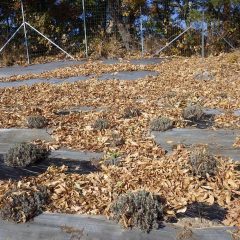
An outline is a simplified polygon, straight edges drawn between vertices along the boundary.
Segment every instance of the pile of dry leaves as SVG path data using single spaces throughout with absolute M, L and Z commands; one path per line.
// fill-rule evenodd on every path
M 104 72 L 115 72 L 125 70 L 131 71 L 138 70 L 153 70 L 158 72 L 159 76 L 145 78 L 138 81 L 119 81 L 115 80 L 103 81 L 93 79 L 72 84 L 53 85 L 47 84 L 40 84 L 29 87 L 25 86 L 14 89 L 8 88 L 0 89 L 0 127 L 23 127 L 27 116 L 39 114 L 47 118 L 49 123 L 49 127 L 53 129 L 53 135 L 55 142 L 48 144 L 54 148 L 65 146 L 69 148 L 99 151 L 120 156 L 123 162 L 118 166 L 102 166 L 101 171 L 87 175 L 65 174 L 65 167 L 60 168 L 50 167 L 47 172 L 37 177 L 25 179 L 17 183 L 4 181 L 0 183 L 0 196 L 10 189 L 27 185 L 39 184 L 53 188 L 51 202 L 47 207 L 49 211 L 65 212 L 70 213 L 109 214 L 109 205 L 117 196 L 130 190 L 144 189 L 164 196 L 167 201 L 167 214 L 172 215 L 178 212 L 184 212 L 189 204 L 196 201 L 210 204 L 217 203 L 222 207 L 229 209 L 225 223 L 229 225 L 239 225 L 240 213 L 239 199 L 240 195 L 240 173 L 235 164 L 220 158 L 220 174 L 204 179 L 194 176 L 190 173 L 189 152 L 180 146 L 171 156 L 165 156 L 163 151 L 153 140 L 149 131 L 150 123 L 154 118 L 164 116 L 174 121 L 175 126 L 183 127 L 187 124 L 182 117 L 182 110 L 190 104 L 197 104 L 206 108 L 223 109 L 226 113 L 215 117 L 214 122 L 214 128 L 240 128 L 240 118 L 233 114 L 234 110 L 240 109 L 240 54 L 237 52 L 208 58 L 204 60 L 197 57 L 175 59 L 159 64 L 148 66 L 136 66 L 126 63 L 111 65 L 90 62 L 80 66 L 70 67 L 42 74 L 34 77 L 57 77 L 61 78 L 83 74 L 100 74 Z M 96 111 L 72 113 L 68 115 L 59 115 L 55 112 L 78 106 L 100 107 L 103 111 Z M 140 109 L 141 115 L 128 119 L 123 117 L 125 107 L 134 107 Z M 108 129 L 98 130 L 92 127 L 95 121 L 100 118 L 108 119 L 109 125 Z M 212 75 L 213 79 L 208 81 L 195 80 L 195 74 L 206 70 Z M 111 141 L 114 134 L 124 139 L 124 144 L 119 146 L 112 146 Z M 34 76 L 19 76 L 15 78 L 3 79 L 1 81 L 11 81 L 30 78 Z
M 122 62 L 115 64 L 105 64 L 101 62 L 103 61 L 93 61 L 91 60 L 81 65 L 72 66 L 44 72 L 39 74 L 32 74 L 18 75 L 6 78 L 0 78 L 0 81 L 3 82 L 17 81 L 30 79 L 37 78 L 60 78 L 60 79 L 69 77 L 78 76 L 87 76 L 92 75 L 99 76 L 100 74 L 107 73 L 115 73 L 119 71 L 127 71 L 146 70 L 150 70 L 154 67 L 152 66 L 140 65 L 135 65 L 128 62 Z
M 194 202 L 200 202 L 210 204 L 216 203 L 229 210 L 225 223 L 229 225 L 239 225 L 240 208 L 239 201 L 240 173 L 235 169 L 235 165 L 229 161 L 219 159 L 219 173 L 214 177 L 209 177 L 205 179 L 200 178 L 191 174 L 189 160 L 189 152 L 185 149 L 180 147 L 170 156 L 165 156 L 159 161 L 146 158 L 137 154 L 130 155 L 122 162 L 120 166 L 102 166 L 99 172 L 86 175 L 70 174 L 65 173 L 66 167 L 58 168 L 54 167 L 50 167 L 47 172 L 37 177 L 24 179 L 18 182 L 1 182 L 0 187 L 0 196 L 3 196 L 5 192 L 16 188 L 23 189 L 32 185 L 42 185 L 52 189 L 51 201 L 46 210 L 53 212 L 99 214 L 104 214 L 109 215 L 109 206 L 117 196 L 130 190 L 144 189 L 157 194 L 166 198 L 167 203 L 166 214 L 171 215 L 186 211 L 188 205 Z

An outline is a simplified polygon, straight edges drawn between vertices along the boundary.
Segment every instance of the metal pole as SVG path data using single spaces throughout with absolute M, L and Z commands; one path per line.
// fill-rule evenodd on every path
M 1 47 L 0 52 L 0 54 L 7 45 L 14 37 L 21 28 L 23 26 L 23 22 L 19 27 L 10 38 L 9 38 L 5 44 Z
M 236 49 L 225 37 L 221 38 L 234 50 Z
M 217 31 L 217 35 L 222 39 L 234 50 L 237 49 L 224 37 L 222 37 Z
M 86 20 L 85 4 L 85 0 L 82 0 L 83 14 L 84 26 L 84 30 L 85 44 L 85 50 L 86 58 L 88 58 L 88 48 L 87 35 Z
M 165 45 L 167 46 L 165 46 L 156 52 L 154 55 L 157 55 L 161 52 L 166 48 L 169 46 L 180 37 L 190 29 L 193 27 L 191 25 L 180 34 L 171 41 L 170 42 Z
M 142 57 L 144 56 L 144 43 L 143 28 L 142 13 L 142 9 L 140 6 L 140 25 L 141 39 L 141 43 Z
M 27 25 L 35 31 L 40 35 L 50 42 L 51 43 L 56 47 L 59 49 L 72 59 L 74 60 L 74 57 L 72 56 L 64 50 L 59 46 L 56 44 L 50 39 L 44 35 L 35 28 L 32 26 L 27 22 L 26 21 L 26 25 Z
M 27 57 L 28 64 L 30 64 L 29 52 L 28 45 L 27 33 L 26 28 L 25 16 L 24 11 L 23 4 L 22 0 L 21 1 L 21 7 L 23 22 L 24 32 L 25 42 Z
M 205 58 L 205 32 L 204 27 L 205 17 L 204 10 L 202 13 L 202 58 Z

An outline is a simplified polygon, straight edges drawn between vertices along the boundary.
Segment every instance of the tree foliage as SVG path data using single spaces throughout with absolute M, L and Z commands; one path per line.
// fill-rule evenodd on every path
M 209 32 L 208 37 L 211 37 L 213 44 L 218 39 L 224 46 L 223 38 L 231 39 L 233 45 L 237 46 L 239 44 L 240 32 L 240 0 L 170 0 L 166 1 L 162 0 L 85 0 L 87 32 L 89 38 L 100 37 L 104 42 L 108 38 L 113 36 L 123 42 L 124 46 L 127 50 L 138 47 L 139 26 L 139 22 L 141 15 L 143 20 L 146 42 L 148 37 L 154 38 L 158 37 L 162 39 L 166 42 L 170 40 L 176 35 L 183 31 L 184 26 L 188 26 L 194 21 L 198 21 L 202 19 L 202 13 L 204 10 L 205 18 Z M 25 11 L 27 20 L 35 27 L 68 50 L 74 52 L 84 48 L 83 43 L 84 42 L 83 11 L 82 0 L 24 0 Z M 17 28 L 21 24 L 22 18 L 19 0 L 2 0 L 0 6 L 0 43 L 5 41 Z M 29 36 L 30 45 L 39 44 L 35 49 L 40 49 L 48 52 L 52 50 L 51 46 L 38 35 Z M 184 47 L 198 41 L 192 33 L 181 39 L 179 46 L 183 45 Z

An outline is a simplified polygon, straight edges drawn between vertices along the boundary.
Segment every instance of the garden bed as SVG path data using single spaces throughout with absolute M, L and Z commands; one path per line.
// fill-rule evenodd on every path
M 111 73 L 123 71 L 130 71 L 130 78 L 133 71 L 154 71 L 161 74 L 154 76 L 147 76 L 136 81 L 127 80 L 123 81 L 111 79 L 104 81 L 92 79 L 71 84 L 48 85 L 38 84 L 16 88 L 6 88 L 0 89 L 1 99 L 0 112 L 0 127 L 5 128 L 23 128 L 26 117 L 38 113 L 48 119 L 48 123 L 54 142 L 47 144 L 51 149 L 62 148 L 73 149 L 77 151 L 104 152 L 103 160 L 99 166 L 98 171 L 87 174 L 69 173 L 67 166 L 51 166 L 42 174 L 22 179 L 18 181 L 0 181 L 0 200 L 5 195 L 6 191 L 16 189 L 21 192 L 26 188 L 38 185 L 46 186 L 51 193 L 49 203 L 45 206 L 45 210 L 51 212 L 79 214 L 104 215 L 112 217 L 110 206 L 121 194 L 138 191 L 143 189 L 153 194 L 159 195 L 165 199 L 164 212 L 165 220 L 174 219 L 180 219 L 179 214 L 187 213 L 190 206 L 199 203 L 209 206 L 216 206 L 225 211 L 224 218 L 220 219 L 220 224 L 231 226 L 240 226 L 240 191 L 240 182 L 239 161 L 234 162 L 224 157 L 212 156 L 208 159 L 215 159 L 214 171 L 206 172 L 204 176 L 200 176 L 194 171 L 191 160 L 191 149 L 183 145 L 196 144 L 207 144 L 214 155 L 218 155 L 224 149 L 223 156 L 234 157 L 239 154 L 239 138 L 240 120 L 235 111 L 240 108 L 239 83 L 239 60 L 235 61 L 237 52 L 216 57 L 210 57 L 203 61 L 197 57 L 174 59 L 162 63 L 146 66 L 134 65 L 123 63 L 109 65 L 89 63 L 82 65 L 48 72 L 37 76 L 46 78 L 57 77 L 61 78 L 92 74 L 100 76 L 104 73 Z M 196 129 L 194 123 L 184 117 L 184 109 L 189 106 L 200 106 L 204 109 L 221 109 L 221 113 L 212 115 L 206 129 Z M 161 139 L 156 143 L 151 133 L 151 124 L 154 119 L 162 119 L 169 124 L 166 132 L 157 133 Z M 207 69 L 214 77 L 209 81 L 195 79 L 195 73 Z M 91 105 L 92 111 L 68 111 L 68 114 L 55 114 L 63 110 L 83 107 Z M 31 75 L 14 77 L 2 81 L 12 81 L 30 79 Z M 165 149 L 172 145 L 176 145 L 170 154 L 165 155 Z M 127 218 L 123 226 L 129 227 L 131 219 Z M 41 145 L 46 145 L 43 139 L 36 142 Z M 157 231 L 157 234 L 164 234 L 164 228 Z M 110 160 L 111 164 L 105 164 L 105 160 Z M 206 230 L 206 234 L 212 234 L 210 230 Z M 96 122 L 104 124 L 97 127 Z M 100 112 L 96 109 L 108 109 Z M 162 143 L 164 135 L 167 141 Z M 204 218 L 203 213 L 199 215 Z

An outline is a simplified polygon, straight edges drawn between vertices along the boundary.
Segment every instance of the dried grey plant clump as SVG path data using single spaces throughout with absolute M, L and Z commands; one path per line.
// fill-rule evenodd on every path
M 172 120 L 168 118 L 164 117 L 158 117 L 160 118 L 153 119 L 150 123 L 150 130 L 153 131 L 166 131 L 173 128 L 174 124 Z
M 46 187 L 40 186 L 39 186 L 32 188 L 18 189 L 14 189 L 10 191 L 9 191 L 2 197 L 1 202 L 0 216 L 5 220 L 12 221 L 18 223 L 25 222 L 40 214 L 43 210 L 44 206 L 48 202 L 49 198 L 49 193 Z
M 4 162 L 7 166 L 16 167 L 25 167 L 36 162 L 46 159 L 50 155 L 50 151 L 46 149 L 36 145 L 29 143 L 21 143 L 17 144 L 11 148 L 9 150 L 4 158 Z
M 200 120 L 204 117 L 204 112 L 201 106 L 197 105 L 192 105 L 187 107 L 183 110 L 182 115 L 182 117 L 186 120 L 194 122 L 196 122 Z
M 136 192 L 129 192 L 125 194 L 120 195 L 111 206 L 112 218 L 126 227 L 126 222 L 130 228 L 135 227 L 139 228 L 144 231 L 148 232 L 154 229 L 158 229 L 161 225 L 163 218 L 164 201 L 158 195 L 154 195 L 151 193 L 143 190 Z
M 209 153 L 208 147 L 203 145 L 196 145 L 191 148 L 190 158 L 190 162 L 192 167 L 192 171 L 193 175 L 197 175 L 203 177 L 201 178 L 206 178 L 209 174 L 209 176 L 213 176 L 217 173 L 218 167 L 217 161 L 215 157 L 210 154 Z
M 214 80 L 214 76 L 211 72 L 204 70 L 206 71 L 201 71 L 194 74 L 194 78 L 195 80 L 206 81 Z
M 114 133 L 113 133 L 109 141 L 110 141 L 110 146 L 113 147 L 120 147 L 124 145 L 125 144 L 125 140 L 124 139 L 121 135 Z
M 141 115 L 141 111 L 139 109 L 130 107 L 128 107 L 124 109 L 123 117 L 126 118 L 130 118 L 137 117 Z
M 26 122 L 28 127 L 31 128 L 35 128 L 39 129 L 47 127 L 47 120 L 44 116 L 40 116 L 41 115 L 37 116 L 31 116 L 27 117 Z
M 108 120 L 103 118 L 100 118 L 96 120 L 93 126 L 94 129 L 99 130 L 103 130 L 109 128 L 109 124 L 110 125 Z

